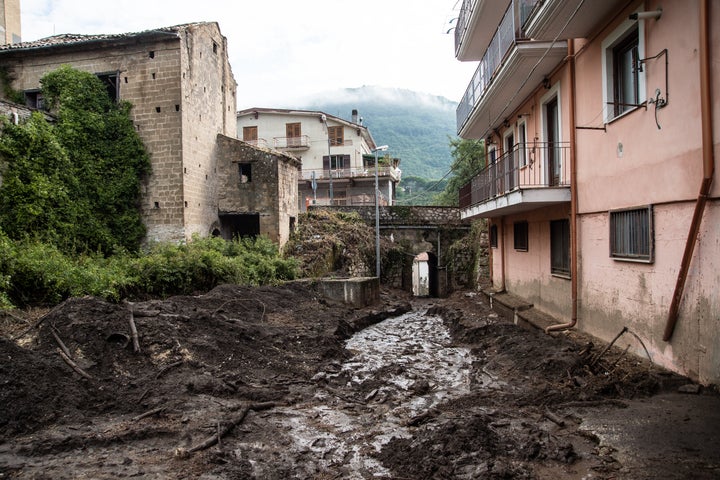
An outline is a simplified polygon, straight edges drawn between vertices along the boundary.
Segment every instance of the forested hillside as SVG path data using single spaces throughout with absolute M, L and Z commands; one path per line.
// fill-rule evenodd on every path
M 414 176 L 429 179 L 439 179 L 447 172 L 452 162 L 449 145 L 450 138 L 455 138 L 455 111 L 457 104 L 443 97 L 429 95 L 408 90 L 364 86 L 357 88 L 344 89 L 325 95 L 304 105 L 297 105 L 296 108 L 318 110 L 349 120 L 353 109 L 357 109 L 364 125 L 368 127 L 378 145 L 390 145 L 389 153 L 394 157 L 400 158 L 403 177 Z

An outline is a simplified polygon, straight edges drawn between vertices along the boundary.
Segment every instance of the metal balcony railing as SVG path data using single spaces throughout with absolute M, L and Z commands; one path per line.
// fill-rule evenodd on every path
M 463 37 L 467 29 L 468 24 L 474 3 L 479 0 L 464 0 L 461 7 L 457 21 L 455 31 L 455 54 L 458 55 L 463 41 Z
M 250 140 L 243 140 L 247 143 L 251 145 L 259 147 L 268 148 L 268 143 L 266 139 L 258 138 L 260 139 Z
M 459 190 L 459 202 L 460 208 L 466 208 L 521 189 L 530 188 L 570 186 L 569 147 L 568 142 L 546 143 L 536 143 L 516 144 L 513 149 L 495 160 L 477 174 Z
M 314 177 L 317 180 L 329 179 L 332 174 L 332 179 L 341 178 L 347 178 L 370 177 L 374 178 L 375 172 L 374 167 L 366 168 L 336 168 L 331 170 L 325 169 L 302 169 L 302 180 L 310 180 Z M 390 177 L 394 180 L 399 181 L 401 174 L 400 170 L 394 167 L 382 166 L 378 166 L 378 177 Z
M 513 0 L 504 15 L 463 96 L 456 110 L 456 118 L 459 131 L 468 119 L 474 107 L 483 96 L 491 83 L 496 72 L 502 64 L 503 60 L 510 49 L 515 45 L 516 41 L 525 39 L 522 27 L 529 17 L 539 0 Z M 456 33 L 456 43 L 459 29 L 459 24 Z M 466 0 L 471 4 L 471 0 Z
M 274 148 L 279 149 L 310 148 L 310 138 L 306 135 L 302 135 L 295 137 L 274 137 L 273 140 L 274 144 Z

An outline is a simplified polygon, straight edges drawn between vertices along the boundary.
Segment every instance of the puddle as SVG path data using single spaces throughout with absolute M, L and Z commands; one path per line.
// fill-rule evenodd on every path
M 274 409 L 272 415 L 265 418 L 283 438 L 285 456 L 289 462 L 300 452 L 308 475 L 345 466 L 347 477 L 358 479 L 389 476 L 389 472 L 373 458 L 373 454 L 393 437 L 410 437 L 407 425 L 409 420 L 452 398 L 469 393 L 472 357 L 468 349 L 452 347 L 449 332 L 439 317 L 414 312 L 387 320 L 361 331 L 348 340 L 346 347 L 354 356 L 343 364 L 339 373 L 326 373 L 326 378 L 351 378 L 343 392 L 347 392 L 347 398 L 340 399 L 334 394 L 319 388 L 311 405 Z M 358 386 L 369 381 L 373 382 L 373 389 L 359 397 L 353 395 Z M 263 476 L 262 466 L 254 463 L 256 476 Z

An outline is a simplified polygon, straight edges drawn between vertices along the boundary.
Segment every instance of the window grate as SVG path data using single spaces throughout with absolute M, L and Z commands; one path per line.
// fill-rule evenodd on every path
M 649 262 L 653 262 L 653 223 L 652 206 L 642 208 L 614 211 L 610 211 L 610 257 L 618 259 L 624 259 Z

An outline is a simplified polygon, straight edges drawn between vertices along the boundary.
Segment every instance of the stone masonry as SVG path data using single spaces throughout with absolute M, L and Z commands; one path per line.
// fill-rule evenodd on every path
M 147 241 L 181 241 L 190 239 L 193 234 L 208 235 L 218 222 L 219 164 L 216 141 L 218 135 L 235 136 L 236 85 L 227 56 L 227 43 L 216 22 L 183 25 L 136 33 L 117 35 L 60 35 L 32 42 L 0 46 L 0 62 L 6 67 L 14 89 L 21 91 L 37 91 L 41 76 L 66 64 L 78 69 L 114 78 L 119 99 L 128 101 L 133 105 L 132 116 L 136 127 L 151 155 L 152 172 L 144 181 L 142 208 L 143 218 L 148 230 Z

